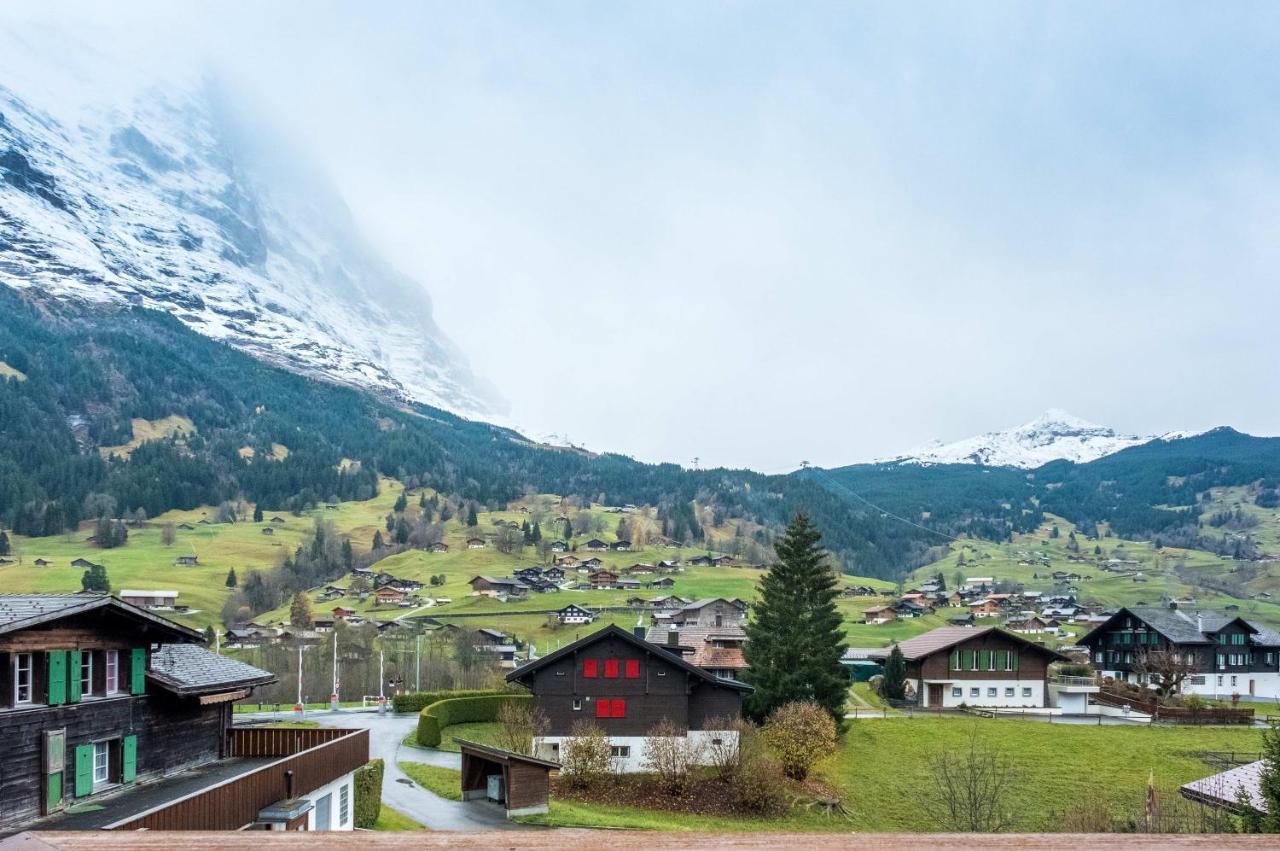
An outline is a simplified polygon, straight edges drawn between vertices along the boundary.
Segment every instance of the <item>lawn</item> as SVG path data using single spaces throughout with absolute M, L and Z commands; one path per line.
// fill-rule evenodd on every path
M 449 800 L 459 801 L 462 799 L 461 790 L 460 771 L 454 769 L 408 761 L 402 761 L 397 764 L 403 772 L 421 786 L 436 795 Z
M 970 732 L 976 728 L 982 745 L 1006 755 L 1019 777 L 1007 804 L 1016 815 L 1015 829 L 1025 831 L 1055 831 L 1060 812 L 1099 793 L 1115 817 L 1139 812 L 1143 804 L 1148 776 L 1153 771 L 1161 799 L 1177 795 L 1177 786 L 1216 772 L 1194 754 L 1206 751 L 1258 751 L 1261 737 L 1257 730 L 1227 728 L 1076 726 L 1017 720 L 980 720 L 964 718 L 892 719 L 851 721 L 836 752 L 816 770 L 817 775 L 840 789 L 851 817 L 825 816 L 801 808 L 778 820 L 691 816 L 679 813 L 553 800 L 550 813 L 525 820 L 543 825 L 674 830 L 930 831 L 940 829 L 925 817 L 933 808 L 924 797 L 931 780 L 928 758 L 937 752 L 966 750 Z
M 409 817 L 383 803 L 378 817 L 372 830 L 394 832 L 417 831 L 424 831 L 428 829 Z
M 438 750 L 453 752 L 459 752 L 459 746 L 454 742 L 455 738 L 480 744 L 497 744 L 502 725 L 496 722 L 470 722 L 451 725 L 444 728 L 441 733 L 441 742 Z

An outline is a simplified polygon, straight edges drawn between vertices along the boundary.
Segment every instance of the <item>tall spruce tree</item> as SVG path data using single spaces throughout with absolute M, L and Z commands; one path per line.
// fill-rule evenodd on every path
M 905 659 L 897 643 L 895 642 L 885 663 L 881 691 L 881 696 L 888 699 L 901 700 L 905 698 L 906 678 L 906 664 Z
M 774 709 L 793 700 L 815 700 L 837 720 L 842 717 L 849 678 L 840 661 L 845 648 L 840 616 L 835 603 L 839 593 L 838 578 L 820 544 L 821 534 L 804 513 L 797 514 L 775 547 L 779 561 L 762 578 L 757 602 L 753 606 L 743 653 L 749 668 L 747 678 L 755 690 L 747 700 L 747 712 L 757 719 L 765 719 Z

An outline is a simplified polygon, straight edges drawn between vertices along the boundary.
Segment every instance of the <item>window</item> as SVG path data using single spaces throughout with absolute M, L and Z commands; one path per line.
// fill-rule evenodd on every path
M 598 661 L 595 659 L 585 659 L 583 662 L 583 678 L 596 678 L 598 675 Z
M 639 678 L 640 674 L 640 661 L 637 659 L 629 659 L 625 661 L 625 678 Z
M 953 697 L 963 697 L 963 688 L 956 686 L 951 688 L 951 693 Z
M 1007 698 L 1011 698 L 1015 696 L 1015 689 L 1012 687 L 1006 687 L 1004 695 Z
M 574 699 L 572 703 L 572 709 L 575 711 L 580 711 L 582 707 L 582 703 L 581 699 Z
M 980 688 L 976 687 L 970 687 L 970 697 L 975 697 L 975 698 L 980 696 Z
M 29 704 L 33 702 L 33 653 L 15 653 L 14 660 L 14 704 Z
M 1022 696 L 1025 698 L 1030 698 L 1032 695 L 1032 687 L 1022 687 Z
M 619 675 L 619 665 L 617 659 L 606 659 L 604 662 L 604 678 L 617 678 Z
M 1105 662 L 1105 653 L 1102 651 L 1098 651 L 1094 657 L 1095 662 L 1101 664 Z
M 1235 645 L 1244 645 L 1246 642 L 1246 636 L 1242 633 L 1238 633 L 1231 636 L 1231 643 Z
M 1216 677 L 1216 684 L 1221 687 L 1224 683 L 1224 677 L 1220 675 Z
M 119 652 L 116 650 L 107 650 L 104 654 L 105 682 L 105 693 L 113 694 L 119 691 Z
M 611 756 L 614 758 L 630 758 L 630 746 L 611 746 Z
M 987 687 L 987 697 L 992 698 L 997 697 L 997 687 Z
M 345 825 L 348 823 L 349 815 L 350 794 L 348 785 L 343 785 L 340 789 L 339 816 L 339 825 Z
M 93 692 L 93 669 L 94 653 L 90 651 L 81 652 L 80 685 L 80 689 L 82 698 L 91 696 Z
M 109 743 L 104 741 L 93 743 L 93 782 L 95 786 L 107 783 L 109 774 Z
M 1217 654 L 1217 664 L 1219 668 L 1225 667 L 1225 654 Z
M 1237 684 L 1237 677 L 1233 675 L 1230 679 L 1230 685 L 1234 688 Z

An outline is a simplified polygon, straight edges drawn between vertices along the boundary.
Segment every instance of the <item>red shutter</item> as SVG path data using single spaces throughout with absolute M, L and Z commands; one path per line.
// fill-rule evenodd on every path
M 638 659 L 627 659 L 625 662 L 625 678 L 639 678 L 640 674 L 640 663 Z
M 604 660 L 604 674 L 605 678 L 617 678 L 619 675 L 619 669 L 618 660 L 614 658 Z
M 598 675 L 598 663 L 596 659 L 584 659 L 583 664 L 583 678 L 596 678 Z
M 596 718 L 606 718 L 611 717 L 610 711 L 611 707 L 611 702 L 607 699 L 599 699 L 596 704 Z
M 613 699 L 611 702 L 611 717 L 616 718 L 625 718 L 626 716 L 625 700 L 621 699 Z

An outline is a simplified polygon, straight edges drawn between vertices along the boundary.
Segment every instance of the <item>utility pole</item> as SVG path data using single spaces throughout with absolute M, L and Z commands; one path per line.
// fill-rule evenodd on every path
M 333 636 L 332 690 L 330 704 L 331 711 L 339 711 L 339 687 L 338 664 L 338 637 L 337 630 L 335 627 Z
M 385 685 L 385 655 L 384 651 L 380 646 L 379 653 L 379 693 L 378 710 L 380 714 L 385 714 L 386 710 Z
M 295 706 L 295 716 L 300 718 L 304 715 L 303 692 L 303 644 L 299 641 L 298 648 L 297 692 L 297 700 Z
M 421 692 L 421 686 L 420 677 L 421 673 L 420 664 L 420 655 L 421 635 L 420 631 L 415 637 L 415 692 Z

